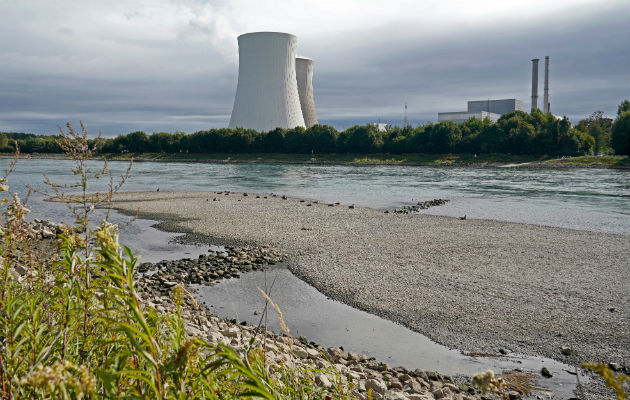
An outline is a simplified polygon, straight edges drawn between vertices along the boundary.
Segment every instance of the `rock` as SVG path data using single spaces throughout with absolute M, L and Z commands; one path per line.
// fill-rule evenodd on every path
M 369 379 L 365 381 L 365 387 L 366 391 L 371 389 L 373 393 L 377 393 L 382 395 L 386 393 L 387 389 L 386 385 L 380 380 L 374 379 Z
M 332 386 L 331 382 L 325 374 L 320 374 L 315 377 L 315 383 L 319 386 L 329 388 Z
M 315 360 L 319 358 L 320 356 L 320 352 L 315 349 L 311 348 L 306 348 L 306 351 L 308 355 L 307 357 L 310 359 Z
M 226 337 L 231 338 L 237 338 L 240 331 L 238 328 L 234 327 L 228 327 L 227 329 L 221 330 L 221 334 Z
M 445 388 L 447 388 L 453 392 L 457 393 L 460 392 L 460 388 L 455 385 L 451 383 L 446 383 L 442 386 Z
M 541 370 L 541 375 L 546 378 L 551 378 L 553 376 L 549 370 L 545 367 L 544 366 Z
M 448 391 L 445 389 L 437 389 L 432 392 L 432 396 L 433 395 L 435 399 L 439 399 L 446 398 L 448 395 Z
M 427 395 L 419 394 L 414 394 L 416 393 L 407 395 L 408 400 L 432 400 L 432 397 L 431 397 Z
M 304 359 L 308 358 L 309 354 L 304 348 L 297 346 L 296 345 L 293 349 L 293 353 L 298 357 Z
M 388 391 L 385 396 L 386 399 L 389 400 L 407 400 L 410 398 L 403 393 L 399 391 Z
M 567 356 L 572 354 L 572 350 L 570 346 L 566 346 L 566 345 L 561 347 L 561 352 L 563 355 L 567 355 Z
M 515 391 L 511 391 L 508 393 L 509 399 L 510 400 L 521 400 L 522 398 L 521 394 L 519 392 Z
M 53 238 L 57 235 L 56 234 L 52 232 L 49 228 L 45 227 L 41 230 L 41 234 L 43 238 Z
M 15 264 L 13 268 L 18 275 L 22 276 L 28 273 L 28 269 L 27 269 L 23 266 L 19 264 Z
M 620 364 L 615 362 L 610 362 L 609 364 L 608 362 L 608 367 L 614 371 L 614 372 L 618 372 L 622 369 Z

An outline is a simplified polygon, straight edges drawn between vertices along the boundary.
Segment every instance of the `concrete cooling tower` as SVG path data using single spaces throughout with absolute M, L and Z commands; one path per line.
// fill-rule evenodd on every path
M 244 34 L 238 37 L 239 51 L 239 71 L 236 95 L 229 125 L 231 129 L 239 127 L 265 132 L 279 127 L 287 129 L 305 125 L 301 107 L 296 76 L 296 57 L 297 37 L 291 34 L 274 32 L 258 32 Z
M 308 58 L 298 57 L 296 60 L 296 74 L 298 89 L 300 104 L 306 127 L 309 128 L 318 123 L 316 115 L 313 93 L 312 77 L 313 75 L 313 60 Z

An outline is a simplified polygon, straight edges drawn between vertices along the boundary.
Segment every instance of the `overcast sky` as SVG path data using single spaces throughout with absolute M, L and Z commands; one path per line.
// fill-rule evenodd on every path
M 437 120 L 437 112 L 466 110 L 466 100 L 512 98 L 523 100 L 525 110 L 530 110 L 531 58 L 540 58 L 539 104 L 542 108 L 544 56 L 550 56 L 550 101 L 553 114 L 569 116 L 574 123 L 598 109 L 613 117 L 620 102 L 630 96 L 630 5 L 627 0 L 419 0 L 312 0 L 124 1 L 58 0 L 52 1 L 0 0 L 0 131 L 56 133 L 57 126 L 82 119 L 93 134 L 101 130 L 108 136 L 139 130 L 150 132 L 183 130 L 189 132 L 228 125 L 236 88 L 238 67 L 237 35 L 254 31 L 283 31 L 298 35 L 298 54 L 314 58 L 314 97 L 319 121 L 342 129 L 356 123 L 379 121 L 402 125 L 404 102 L 408 104 L 409 121 L 414 124 Z

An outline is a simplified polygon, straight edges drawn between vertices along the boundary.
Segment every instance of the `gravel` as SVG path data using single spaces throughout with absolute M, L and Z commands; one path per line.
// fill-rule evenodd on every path
M 529 355 L 539 355 L 573 363 L 585 360 L 628 363 L 630 354 L 630 236 L 598 233 L 495 221 L 387 213 L 367 208 L 323 204 L 276 196 L 245 196 L 241 193 L 211 192 L 126 192 L 117 194 L 115 207 L 121 211 L 164 221 L 161 228 L 189 233 L 189 238 L 216 244 L 248 244 L 272 246 L 288 254 L 290 268 L 298 276 L 332 298 L 403 324 L 445 345 L 469 352 L 497 353 L 501 350 Z M 560 353 L 563 346 L 572 348 L 570 356 Z

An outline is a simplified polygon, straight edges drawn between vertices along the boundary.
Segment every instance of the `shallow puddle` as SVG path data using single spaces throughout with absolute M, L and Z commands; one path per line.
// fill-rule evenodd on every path
M 567 371 L 574 372 L 574 367 L 547 358 L 511 355 L 500 357 L 470 357 L 434 342 L 425 336 L 410 330 L 398 324 L 330 299 L 296 277 L 287 268 L 274 268 L 264 271 L 256 271 L 244 274 L 240 278 L 224 280 L 212 286 L 195 285 L 198 300 L 204 303 L 217 315 L 230 319 L 234 318 L 255 325 L 259 323 L 265 306 L 265 301 L 258 291 L 258 287 L 270 293 L 272 298 L 281 309 L 285 321 L 294 337 L 303 336 L 325 347 L 342 346 L 344 350 L 363 353 L 393 366 L 403 366 L 409 369 L 420 369 L 436 371 L 445 375 L 469 375 L 492 368 L 495 372 L 517 369 L 534 372 L 538 379 L 537 385 L 551 390 L 555 398 L 570 398 L 576 385 L 576 377 Z M 276 314 L 271 313 L 266 323 L 273 332 L 281 333 Z M 542 378 L 539 373 L 544 366 L 553 374 L 552 378 Z M 539 396 L 546 397 L 545 393 L 538 393 Z M 583 381 L 588 378 L 580 376 Z

